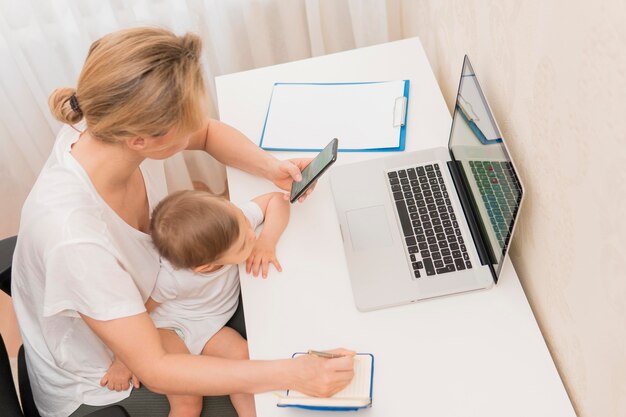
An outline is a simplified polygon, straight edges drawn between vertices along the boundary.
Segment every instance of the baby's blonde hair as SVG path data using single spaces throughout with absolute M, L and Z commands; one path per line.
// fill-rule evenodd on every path
M 161 256 L 169 261 L 174 267 L 191 269 L 196 267 L 213 263 L 236 243 L 240 233 L 240 229 L 238 220 L 228 201 L 204 191 L 194 190 L 184 190 L 172 194 L 161 201 L 153 211 L 151 221 L 150 230 L 154 244 Z
M 180 37 L 168 30 L 160 28 L 142 27 L 121 30 L 108 34 L 92 44 L 80 75 L 76 89 L 70 88 L 58 88 L 49 96 L 49 107 L 54 117 L 64 123 L 73 125 L 84 117 L 90 132 L 97 139 L 108 142 L 116 142 L 135 137 L 162 136 L 174 127 L 180 135 L 190 133 L 201 128 L 206 114 L 206 92 L 203 80 L 200 58 L 202 44 L 198 35 L 188 33 Z

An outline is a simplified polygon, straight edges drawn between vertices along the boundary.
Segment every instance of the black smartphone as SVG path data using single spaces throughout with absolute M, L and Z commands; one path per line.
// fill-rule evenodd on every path
M 302 171 L 302 180 L 299 182 L 293 182 L 292 185 L 290 197 L 290 202 L 293 203 L 309 189 L 312 184 L 336 161 L 337 157 L 338 139 L 334 138 Z

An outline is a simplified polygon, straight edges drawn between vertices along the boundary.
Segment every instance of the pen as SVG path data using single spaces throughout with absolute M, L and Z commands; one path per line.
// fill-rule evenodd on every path
M 330 359 L 343 357 L 343 355 L 331 353 L 329 352 L 310 350 L 308 350 L 307 353 L 309 355 L 317 356 L 317 357 Z

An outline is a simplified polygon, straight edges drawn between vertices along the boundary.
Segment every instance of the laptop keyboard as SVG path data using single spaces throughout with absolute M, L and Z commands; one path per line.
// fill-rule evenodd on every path
M 455 214 L 438 163 L 388 172 L 388 180 L 395 202 L 405 240 L 405 247 L 408 253 L 414 277 L 419 278 L 424 275 L 431 276 L 472 268 L 463 237 Z
M 469 161 L 469 164 L 488 214 L 499 244 L 501 248 L 504 248 L 510 238 L 510 230 L 513 220 L 517 213 L 521 196 L 521 188 L 518 183 L 510 162 L 486 161 Z

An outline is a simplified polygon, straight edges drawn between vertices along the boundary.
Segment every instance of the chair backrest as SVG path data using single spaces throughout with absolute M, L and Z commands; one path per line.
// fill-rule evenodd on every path
M 0 404 L 2 404 L 2 416 L 14 416 L 23 417 L 11 371 L 10 362 L 7 350 L 1 335 L 0 336 Z M 17 237 L 13 236 L 0 241 L 0 289 L 11 296 L 11 265 Z
M 23 345 L 21 345 L 18 354 L 18 381 L 20 398 L 24 415 L 26 417 L 41 417 L 36 407 L 33 396 L 26 365 L 24 349 Z
M 20 389 L 20 398 L 25 417 L 40 417 L 34 402 L 27 372 L 23 346 L 21 346 L 18 355 L 18 382 Z M 13 236 L 0 241 L 0 289 L 11 296 L 11 272 L 12 260 L 17 237 Z M 15 394 L 15 389 L 12 378 L 10 381 Z M 10 372 L 10 363 L 9 363 L 8 354 L 6 360 L 9 365 L 9 374 Z M 2 348 L 6 355 L 6 349 L 3 343 Z M 21 410 L 19 416 L 23 416 Z M 17 401 L 17 393 L 15 397 Z M 1 383 L 4 384 L 4 379 Z
M 11 271 L 12 259 L 17 239 L 16 235 L 11 237 L 7 238 L 0 241 L 0 289 L 10 296 L 11 294 Z
M 10 361 L 2 336 L 0 334 L 0 407 L 2 411 L 2 416 L 7 417 L 24 417 L 21 410 L 11 370 Z

